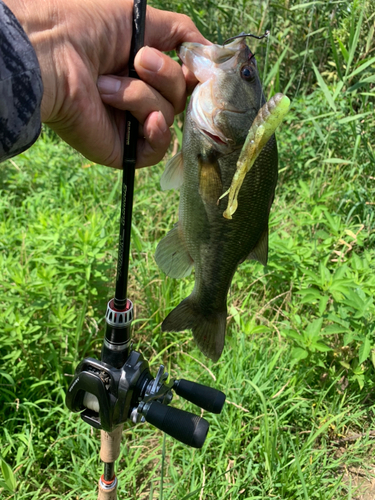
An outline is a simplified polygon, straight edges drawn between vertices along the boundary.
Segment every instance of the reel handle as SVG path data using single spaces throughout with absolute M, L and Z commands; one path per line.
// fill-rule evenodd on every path
M 200 449 L 203 445 L 207 435 L 209 427 L 209 423 L 203 418 L 191 413 L 169 406 L 160 403 L 155 400 L 147 405 L 142 412 L 146 421 L 158 428 L 172 437 L 189 446 Z
M 176 394 L 209 412 L 217 414 L 220 414 L 224 404 L 226 397 L 224 393 L 216 389 L 194 382 L 183 379 L 175 381 L 173 388 Z

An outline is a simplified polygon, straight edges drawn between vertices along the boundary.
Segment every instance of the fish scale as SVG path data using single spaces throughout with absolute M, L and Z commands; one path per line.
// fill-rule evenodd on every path
M 276 140 L 273 135 L 266 144 L 244 180 L 238 195 L 238 209 L 231 220 L 222 216 L 227 202 L 219 197 L 230 188 L 237 166 L 237 161 L 249 130 L 259 110 L 265 101 L 254 58 L 243 40 L 238 40 L 224 47 L 186 43 L 180 49 L 180 58 L 196 76 L 199 82 L 192 96 L 185 118 L 182 149 L 167 165 L 161 181 L 162 188 L 180 187 L 179 222 L 158 245 L 155 257 L 160 268 L 169 275 L 176 278 L 187 276 L 194 265 L 195 271 L 195 280 L 193 292 L 169 313 L 162 325 L 162 331 L 179 331 L 191 329 L 198 346 L 204 354 L 215 361 L 219 359 L 224 346 L 227 312 L 227 296 L 233 276 L 239 264 L 248 258 L 259 260 L 265 265 L 267 261 L 268 245 L 268 220 L 276 186 L 278 158 Z M 211 84 L 204 87 L 204 93 L 200 96 L 200 86 L 211 78 Z M 212 103 L 207 103 L 209 87 L 212 93 Z M 247 79 L 242 76 L 250 74 L 251 78 Z M 211 114 L 203 114 L 209 110 Z

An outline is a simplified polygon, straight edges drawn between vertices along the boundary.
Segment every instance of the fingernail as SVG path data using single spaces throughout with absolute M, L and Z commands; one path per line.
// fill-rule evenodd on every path
M 160 130 L 164 133 L 169 129 L 167 128 L 169 128 L 163 115 L 161 111 L 158 111 L 158 118 L 157 123 Z
M 120 80 L 114 77 L 110 76 L 100 76 L 97 81 L 97 86 L 99 90 L 100 93 L 105 94 L 113 94 L 117 92 L 120 88 L 121 84 Z
M 147 46 L 146 46 L 141 49 L 140 54 L 140 63 L 143 68 L 150 71 L 154 72 L 158 72 L 161 68 L 163 64 L 163 60 L 160 54 L 157 50 Z

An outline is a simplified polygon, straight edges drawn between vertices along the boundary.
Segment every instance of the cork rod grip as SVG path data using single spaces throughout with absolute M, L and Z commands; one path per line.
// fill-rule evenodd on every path
M 123 428 L 123 424 L 120 424 L 115 430 L 111 432 L 101 431 L 101 441 L 100 458 L 103 462 L 108 463 L 112 463 L 116 461 L 119 456 L 122 432 Z

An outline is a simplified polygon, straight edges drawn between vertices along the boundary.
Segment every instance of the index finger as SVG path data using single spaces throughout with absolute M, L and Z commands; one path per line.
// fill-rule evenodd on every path
M 191 19 L 185 15 L 167 11 L 163 11 L 148 6 L 146 14 L 145 44 L 156 48 L 161 51 L 169 51 L 174 49 L 183 42 L 194 42 L 209 45 L 210 43 L 199 31 Z

